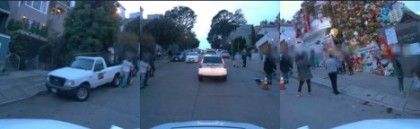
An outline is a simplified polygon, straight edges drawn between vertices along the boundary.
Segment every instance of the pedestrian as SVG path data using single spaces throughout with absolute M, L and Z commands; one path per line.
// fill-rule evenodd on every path
M 289 75 L 292 68 L 293 70 L 293 66 L 291 58 L 287 53 L 284 53 L 281 58 L 280 63 L 280 70 L 282 73 L 282 75 L 284 78 L 285 83 L 288 84 L 289 80 Z
M 239 68 L 239 60 L 241 60 L 241 54 L 238 52 L 236 52 L 234 56 L 234 67 Z
M 328 75 L 330 79 L 333 90 L 333 92 L 335 95 L 339 95 L 340 93 L 337 88 L 337 79 L 338 69 L 340 66 L 340 65 L 337 60 L 332 54 L 330 54 L 328 59 L 326 61 L 326 68 L 328 72 Z
M 308 96 L 312 95 L 311 94 L 311 78 L 313 77 L 311 71 L 312 64 L 307 57 L 308 56 L 300 55 L 300 57 L 298 57 L 297 66 L 298 76 L 299 82 L 299 86 L 297 96 L 301 96 L 301 90 L 304 83 L 306 81 L 308 88 Z
M 122 84 L 121 82 L 121 87 L 127 87 L 129 84 L 131 76 L 130 77 L 130 72 L 134 67 L 133 65 L 129 60 L 125 59 L 122 64 L 123 75 Z
M 310 59 L 311 67 L 314 69 L 316 67 L 315 63 L 316 65 L 315 57 L 315 53 L 314 49 L 311 49 L 310 54 Z
M 140 74 L 139 72 L 140 76 L 140 88 L 144 88 L 143 87 L 148 85 L 148 82 L 147 71 L 151 70 L 150 69 L 150 67 L 148 63 L 143 60 L 140 60 L 138 68 L 139 67 L 140 69 L 139 70 Z
M 266 75 L 268 81 L 268 85 L 269 83 L 271 86 L 272 82 L 272 76 L 274 72 L 275 67 L 276 67 L 271 56 L 266 56 L 264 63 L 264 71 Z
M 244 68 L 246 68 L 246 62 L 247 64 L 246 60 L 247 62 L 247 57 L 246 52 L 244 49 L 242 52 L 242 63 Z
M 353 67 L 353 60 L 351 55 L 347 53 L 346 52 L 344 59 L 347 65 L 347 67 L 349 71 L 349 75 L 353 75 L 354 74 Z
M 404 85 L 403 87 L 404 76 L 401 64 L 400 63 L 399 59 L 395 59 L 394 64 L 393 62 L 394 66 L 394 70 L 396 77 L 397 75 L 399 89 L 401 94 L 404 94 Z

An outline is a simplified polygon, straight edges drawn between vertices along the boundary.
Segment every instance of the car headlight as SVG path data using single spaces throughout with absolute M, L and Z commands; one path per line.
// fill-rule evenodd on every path
M 75 81 L 73 80 L 68 80 L 66 83 L 66 85 L 70 86 L 74 86 L 75 85 Z

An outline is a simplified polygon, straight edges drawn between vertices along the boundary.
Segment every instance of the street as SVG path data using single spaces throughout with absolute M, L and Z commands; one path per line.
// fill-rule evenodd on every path
M 296 96 L 298 83 L 296 79 L 291 79 L 290 83 L 286 85 L 286 89 L 280 91 L 278 85 L 280 83 L 275 80 L 269 91 L 262 90 L 260 85 L 255 84 L 254 77 L 262 78 L 262 73 L 255 69 L 262 68 L 261 61 L 255 60 L 249 61 L 249 68 L 233 68 L 229 59 L 228 61 L 228 78 L 227 82 L 222 82 L 215 80 L 207 79 L 203 82 L 197 81 L 197 70 L 198 64 L 187 64 L 183 62 L 174 62 L 164 65 L 156 71 L 156 75 L 150 81 L 150 86 L 141 90 L 141 128 L 149 128 L 163 123 L 189 121 L 194 120 L 219 120 L 250 123 L 258 125 L 268 129 L 295 129 L 306 125 L 313 129 L 325 129 L 356 121 L 370 119 L 401 118 L 419 118 L 420 116 L 390 109 L 387 107 L 372 103 L 366 102 L 356 98 L 342 94 L 337 96 L 333 95 L 331 89 L 312 83 L 312 96 L 306 96 L 308 86 L 304 84 L 301 97 Z
M 249 123 L 258 125 L 268 129 L 277 129 L 281 126 L 279 125 L 280 117 L 280 107 L 279 94 L 278 90 L 272 90 L 266 91 L 262 90 L 261 86 L 257 85 L 253 79 L 256 73 L 248 69 L 240 68 L 235 68 L 231 65 L 228 65 L 228 73 L 227 82 L 222 82 L 217 80 L 207 79 L 200 83 L 197 77 L 198 63 L 172 62 L 162 66 L 156 71 L 155 76 L 150 81 L 149 86 L 141 90 L 141 129 L 150 128 L 157 125 L 165 123 L 198 120 L 217 120 Z M 272 88 L 278 89 L 278 86 Z M 227 63 L 231 63 L 230 59 Z
M 11 103 L 0 106 L 0 118 L 4 119 L 21 118 L 51 119 L 63 121 L 81 125 L 89 128 L 100 129 L 109 129 L 112 124 L 123 128 L 139 128 L 140 113 L 139 111 L 140 107 L 139 100 L 139 82 L 136 78 L 133 85 L 126 88 L 116 88 L 104 86 L 93 90 L 89 99 L 84 102 L 80 102 L 68 97 L 60 97 L 51 93 L 44 93 L 24 100 Z

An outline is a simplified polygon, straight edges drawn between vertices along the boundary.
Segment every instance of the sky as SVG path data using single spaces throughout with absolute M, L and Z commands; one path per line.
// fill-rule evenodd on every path
M 233 13 L 237 9 L 242 9 L 242 13 L 243 12 L 248 24 L 259 25 L 262 20 L 274 21 L 280 9 L 280 1 L 119 1 L 126 9 L 126 17 L 129 17 L 130 13 L 138 12 L 140 5 L 144 10 L 143 18 L 147 18 L 147 14 L 164 14 L 168 10 L 170 10 L 177 6 L 186 6 L 192 9 L 196 13 L 197 17 L 196 22 L 193 29 L 196 32 L 198 40 L 200 41 L 200 49 L 210 48 L 210 45 L 206 39 L 210 28 L 212 18 L 221 10 L 225 9 Z

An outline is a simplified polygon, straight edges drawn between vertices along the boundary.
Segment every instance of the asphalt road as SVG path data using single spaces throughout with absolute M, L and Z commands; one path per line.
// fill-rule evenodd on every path
M 150 128 L 157 125 L 165 123 L 198 120 L 218 120 L 249 123 L 261 126 L 270 129 L 276 129 L 280 128 L 280 106 L 278 85 L 271 90 L 267 91 L 262 90 L 260 86 L 256 84 L 253 79 L 258 73 L 249 69 L 239 68 L 233 68 L 230 64 L 228 67 L 228 78 L 226 82 L 222 82 L 214 79 L 205 79 L 204 82 L 199 82 L 197 77 L 198 67 L 197 63 L 173 62 L 162 66 L 157 70 L 155 76 L 150 81 L 150 85 L 141 90 L 141 94 L 140 98 L 141 102 L 141 129 Z
M 138 79 L 136 79 L 134 84 L 126 88 L 100 87 L 92 91 L 89 99 L 84 102 L 79 102 L 67 97 L 62 97 L 49 93 L 41 94 L 28 99 L 3 105 L 0 105 L 0 119 L 13 118 L 25 118 L 50 119 L 59 120 L 81 125 L 87 127 L 97 129 L 108 129 L 113 125 L 115 125 L 124 128 L 139 128 L 140 122 L 140 88 Z
M 346 95 L 333 95 L 332 89 L 324 86 L 316 85 L 312 83 L 312 96 L 307 96 L 307 87 L 306 82 L 302 88 L 302 96 L 298 97 L 296 95 L 298 87 L 298 81 L 293 79 L 292 78 L 290 84 L 286 85 L 287 90 L 281 90 L 280 101 L 281 104 L 280 109 L 280 125 L 282 129 L 295 129 L 303 126 L 307 126 L 312 129 L 327 129 L 344 124 L 361 120 L 374 119 L 382 119 L 405 118 L 420 118 L 420 116 L 401 112 L 377 104 L 371 103 Z

